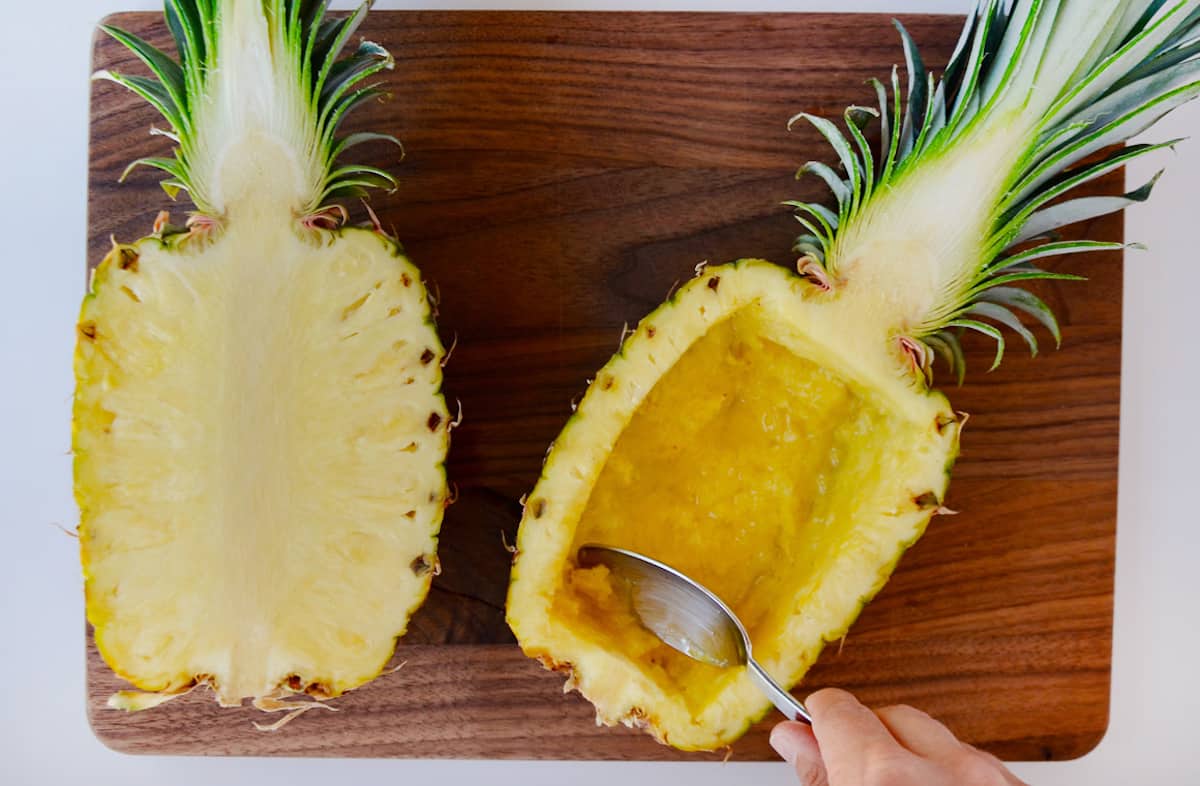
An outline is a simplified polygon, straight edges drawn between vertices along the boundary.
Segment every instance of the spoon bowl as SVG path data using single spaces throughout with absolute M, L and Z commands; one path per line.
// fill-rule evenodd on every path
M 661 562 L 633 551 L 597 544 L 586 544 L 578 550 L 577 561 L 583 567 L 602 565 L 629 586 L 634 610 L 643 626 L 670 647 L 696 660 L 720 667 L 745 666 L 752 680 L 788 719 L 812 723 L 806 708 L 771 677 L 753 657 L 749 635 L 735 613 L 714 593 L 679 571 Z

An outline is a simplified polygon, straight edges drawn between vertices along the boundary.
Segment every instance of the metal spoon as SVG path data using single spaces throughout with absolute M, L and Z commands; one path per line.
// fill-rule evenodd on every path
M 658 561 L 632 551 L 596 544 L 586 544 L 578 550 L 577 561 L 582 566 L 604 565 L 616 576 L 626 581 L 630 587 L 634 610 L 646 628 L 670 647 L 696 660 L 720 667 L 746 666 L 752 680 L 788 719 L 811 723 L 811 717 L 805 707 L 771 677 L 752 657 L 750 639 L 744 627 L 732 610 L 713 593 L 682 573 Z

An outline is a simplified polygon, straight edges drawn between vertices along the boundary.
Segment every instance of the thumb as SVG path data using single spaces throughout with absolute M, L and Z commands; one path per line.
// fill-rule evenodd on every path
M 793 766 L 802 786 L 828 786 L 828 778 L 816 739 L 809 725 L 797 722 L 782 722 L 775 726 L 770 735 L 770 744 L 783 759 Z

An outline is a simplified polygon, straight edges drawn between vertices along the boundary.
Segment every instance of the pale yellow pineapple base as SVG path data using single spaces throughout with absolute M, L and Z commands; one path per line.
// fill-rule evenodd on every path
M 839 637 L 889 574 L 904 547 L 918 537 L 941 499 L 957 444 L 957 424 L 943 397 L 913 388 L 899 375 L 890 381 L 864 372 L 867 347 L 857 353 L 821 330 L 819 312 L 830 304 L 809 296 L 813 287 L 782 268 L 753 262 L 707 270 L 666 305 L 645 319 L 619 355 L 603 369 L 548 458 L 543 477 L 527 502 L 510 593 L 509 620 L 526 652 L 572 672 L 571 683 L 593 702 L 602 721 L 644 724 L 663 741 L 685 749 L 713 749 L 735 738 L 769 706 L 741 669 L 722 669 L 698 663 L 665 646 L 638 625 L 625 592 L 601 568 L 579 569 L 573 561 L 578 547 L 589 541 L 630 548 L 671 564 L 707 585 L 733 607 L 750 631 L 757 656 L 780 681 L 794 684 L 812 664 L 824 642 Z
M 115 250 L 98 269 L 81 314 L 76 364 L 75 467 L 88 612 L 98 647 L 112 668 L 144 691 L 171 693 L 208 681 L 223 704 L 291 692 L 333 697 L 378 675 L 429 587 L 446 490 L 447 414 L 440 394 L 442 353 L 418 272 L 386 237 L 359 229 L 306 237 L 293 220 L 235 223 L 211 245 L 192 241 L 175 250 L 152 238 Z

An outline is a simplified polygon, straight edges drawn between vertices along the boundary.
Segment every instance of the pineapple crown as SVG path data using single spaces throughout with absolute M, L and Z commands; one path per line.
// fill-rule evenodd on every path
M 137 166 L 148 166 L 167 173 L 161 185 L 171 198 L 186 190 L 202 215 L 221 216 L 224 206 L 217 177 L 225 144 L 240 131 L 261 131 L 285 142 L 301 163 L 305 179 L 297 212 L 307 216 L 334 214 L 329 201 L 366 195 L 368 188 L 396 189 L 397 181 L 390 173 L 372 166 L 338 162 L 347 149 L 366 142 L 382 141 L 401 146 L 394 136 L 377 133 L 336 134 L 347 113 L 364 102 L 385 95 L 379 84 L 363 82 L 394 65 L 393 57 L 380 45 L 362 40 L 350 54 L 341 57 L 372 3 L 368 0 L 347 16 L 326 17 L 329 0 L 164 0 L 164 16 L 177 51 L 178 60 L 129 32 L 104 24 L 100 28 L 134 53 L 152 71 L 153 77 L 99 71 L 93 78 L 111 80 L 129 89 L 154 106 L 169 124 L 169 130 L 151 129 L 176 143 L 172 157 L 150 157 L 131 162 L 121 179 Z
M 898 20 L 907 69 L 907 100 L 902 102 L 898 68 L 892 70 L 890 86 L 872 79 L 878 107 L 851 106 L 844 111 L 845 134 L 831 121 L 802 112 L 790 121 L 807 120 L 830 142 L 842 166 L 840 172 L 821 162 L 807 162 L 796 175 L 813 174 L 826 182 L 837 201 L 836 211 L 818 203 L 788 202 L 807 231 L 795 241 L 802 269 L 827 282 L 835 277 L 842 240 L 881 196 L 957 146 L 971 144 L 999 124 L 1019 124 L 1022 131 L 1017 157 L 991 162 L 1008 174 L 987 221 L 982 247 L 949 282 L 906 346 L 930 380 L 933 355 L 941 355 L 961 385 L 965 366 L 959 337 L 965 329 L 984 334 L 997 343 L 992 370 L 1001 362 L 1006 344 L 1000 326 L 1014 330 L 1036 355 L 1038 341 L 1015 312 L 1034 317 L 1060 342 L 1059 325 L 1047 304 L 1016 284 L 1038 279 L 1077 279 L 1082 277 L 1044 270 L 1035 263 L 1050 256 L 1124 248 L 1123 243 L 1057 240 L 1058 228 L 1120 210 L 1148 198 L 1157 178 L 1122 196 L 1093 196 L 1057 200 L 1076 187 L 1182 140 L 1110 148 L 1149 128 L 1167 113 L 1200 94 L 1200 0 L 978 0 L 940 80 L 927 71 L 912 38 Z M 881 124 L 880 150 L 874 155 L 862 129 L 876 118 Z

